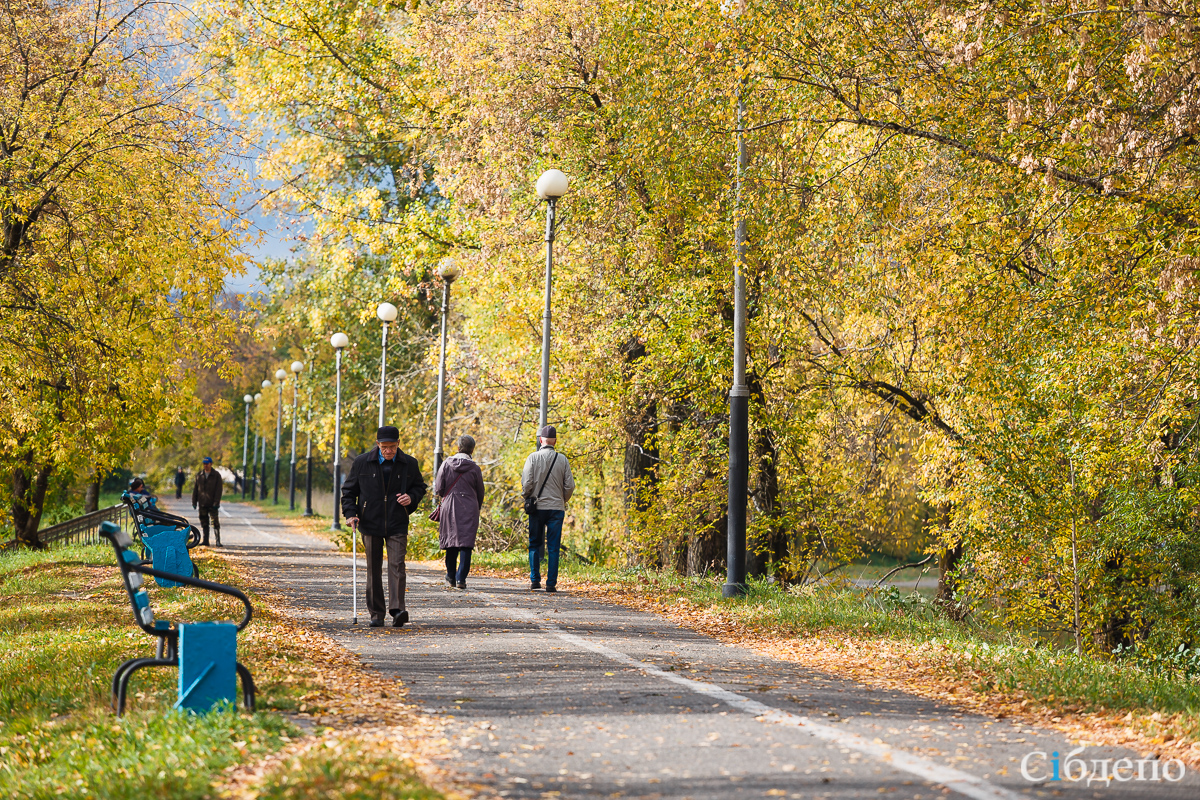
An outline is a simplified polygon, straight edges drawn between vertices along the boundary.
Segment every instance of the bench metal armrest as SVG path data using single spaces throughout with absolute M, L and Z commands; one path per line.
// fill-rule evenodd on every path
M 139 564 L 127 563 L 128 570 L 155 577 L 159 577 L 172 581 L 195 587 L 217 592 L 240 600 L 245 607 L 244 617 L 237 625 L 238 632 L 244 629 L 251 619 L 253 610 L 249 599 L 246 594 L 237 588 L 222 584 L 197 578 L 161 571 Z M 139 626 L 148 633 L 155 634 L 155 629 L 144 625 L 139 620 Z
M 152 508 L 137 510 L 147 521 L 168 524 L 172 524 L 182 527 L 186 526 L 189 530 L 189 536 L 187 546 L 189 550 L 198 545 L 201 540 L 200 531 L 185 518 L 174 515 Z

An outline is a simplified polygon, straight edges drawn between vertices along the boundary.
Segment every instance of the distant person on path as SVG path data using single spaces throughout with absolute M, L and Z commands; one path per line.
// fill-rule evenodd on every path
M 556 588 L 562 529 L 566 503 L 573 493 L 575 486 L 568 460 L 555 450 L 557 438 L 555 426 L 545 426 L 539 432 L 539 449 L 527 458 L 522 473 L 522 492 L 527 501 L 533 500 L 537 507 L 529 515 L 529 555 L 531 590 L 541 589 L 540 564 L 543 552 L 547 552 L 547 570 L 545 592 L 555 592 Z
M 192 499 L 193 510 L 198 508 L 202 532 L 202 545 L 209 546 L 210 517 L 216 547 L 221 547 L 219 509 L 223 488 L 223 480 L 220 474 L 213 469 L 211 457 L 204 457 L 202 463 L 202 470 L 195 475 Z
M 475 442 L 472 436 L 464 435 L 457 440 L 458 452 L 442 463 L 434 483 L 434 493 L 440 497 L 439 544 L 446 552 L 447 583 L 452 588 L 465 589 L 480 519 L 480 509 L 486 493 L 481 469 L 472 459 Z
M 396 628 L 410 621 L 405 602 L 406 580 L 405 564 L 409 517 L 426 493 L 426 486 L 415 458 L 400 451 L 398 429 L 393 426 L 378 427 L 376 448 L 355 458 L 342 487 L 342 512 L 348 524 L 362 535 L 368 563 L 366 598 L 371 628 L 384 626 L 385 611 L 390 611 Z M 388 559 L 388 595 L 385 599 L 382 581 L 382 562 L 385 545 Z
M 177 467 L 177 471 L 174 477 L 174 482 L 176 489 L 176 499 L 182 499 L 182 491 L 186 481 L 186 475 L 182 467 Z

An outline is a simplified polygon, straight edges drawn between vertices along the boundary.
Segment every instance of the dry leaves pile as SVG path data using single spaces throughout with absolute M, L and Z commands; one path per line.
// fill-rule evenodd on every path
M 565 587 L 595 599 L 666 616 L 677 624 L 777 659 L 797 663 L 873 687 L 905 692 L 995 718 L 1013 718 L 1032 725 L 1058 730 L 1084 745 L 1119 745 L 1146 754 L 1156 753 L 1162 758 L 1179 758 L 1192 767 L 1200 767 L 1200 743 L 1180 735 L 1181 715 L 1123 714 L 1109 711 L 1082 712 L 1021 694 L 977 690 L 971 683 L 985 676 L 962 663 L 962 654 L 945 647 L 878 637 L 851 636 L 841 633 L 799 639 L 787 636 L 773 636 L 740 620 L 721 607 L 700 605 L 686 598 L 666 596 L 657 588 L 575 581 L 562 581 Z

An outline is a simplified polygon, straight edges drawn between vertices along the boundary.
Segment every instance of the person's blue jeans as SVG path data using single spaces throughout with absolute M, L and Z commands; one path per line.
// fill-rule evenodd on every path
M 561 510 L 540 510 L 529 517 L 529 559 L 531 584 L 540 584 L 540 565 L 544 552 L 547 560 L 546 588 L 556 587 L 560 551 L 562 528 L 565 512 Z
M 445 561 L 447 569 L 447 577 L 462 585 L 468 576 L 471 562 L 472 548 L 448 547 L 445 552 Z

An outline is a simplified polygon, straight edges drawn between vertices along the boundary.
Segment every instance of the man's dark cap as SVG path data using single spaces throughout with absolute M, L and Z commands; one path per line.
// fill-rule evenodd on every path
M 211 458 L 209 457 L 205 457 L 202 459 L 202 463 L 206 464 L 210 464 L 213 463 Z
M 555 426 L 547 425 L 540 429 L 538 436 L 542 438 L 557 438 Z
M 399 433 L 397 428 L 393 426 L 383 426 L 378 428 L 377 433 L 377 441 L 382 442 L 398 442 L 399 438 Z

